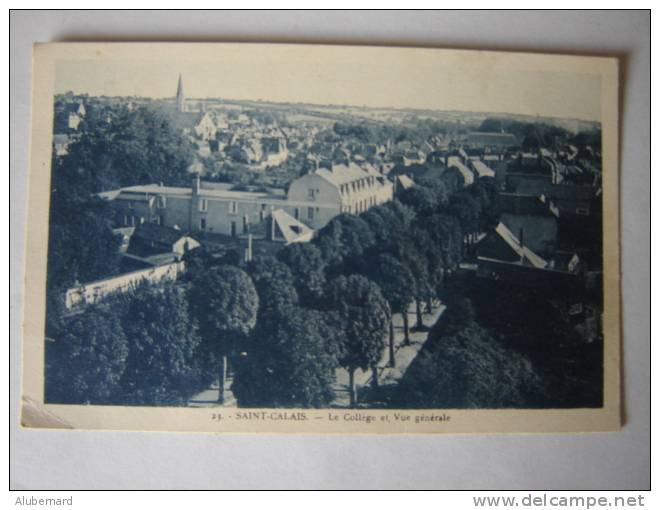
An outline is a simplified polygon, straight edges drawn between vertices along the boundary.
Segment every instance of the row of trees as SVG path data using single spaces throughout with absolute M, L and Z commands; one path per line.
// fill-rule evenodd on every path
M 424 183 L 402 194 L 401 199 L 373 208 L 359 216 L 341 215 L 330 222 L 311 243 L 289 245 L 280 250 L 277 259 L 264 257 L 246 264 L 226 256 L 218 259 L 201 248 L 187 254 L 188 273 L 185 281 L 160 288 L 145 287 L 88 308 L 81 314 L 55 321 L 49 326 L 47 393 L 49 401 L 180 405 L 217 375 L 220 382 L 220 400 L 224 399 L 224 381 L 230 364 L 235 375 L 232 389 L 240 406 L 321 407 L 333 400 L 332 386 L 338 366 L 349 371 L 351 402 L 356 403 L 355 371 L 373 369 L 373 383 L 378 384 L 376 366 L 381 361 L 389 330 L 389 363 L 394 364 L 393 314 L 403 314 L 405 343 L 409 342 L 408 308 L 414 303 L 417 313 L 414 328 L 424 328 L 423 314 L 441 294 L 446 277 L 455 269 L 463 256 L 465 232 L 480 228 L 493 204 L 491 183 L 485 180 L 464 188 L 453 188 L 449 179 Z
M 444 315 L 431 331 L 428 340 L 423 349 L 411 365 L 400 383 L 394 402 L 398 407 L 427 408 L 480 408 L 539 407 L 546 389 L 542 379 L 528 359 L 517 351 L 506 347 L 488 331 L 477 323 L 471 302 L 465 298 L 459 298 L 450 302 Z
M 328 403 L 332 396 L 331 387 L 336 367 L 344 367 L 349 373 L 352 404 L 356 403 L 355 371 L 373 369 L 373 384 L 378 385 L 376 365 L 381 361 L 389 330 L 389 364 L 395 364 L 392 316 L 401 313 L 404 323 L 404 343 L 409 343 L 408 309 L 414 303 L 417 314 L 414 328 L 424 328 L 423 313 L 441 295 L 445 280 L 456 268 L 463 256 L 465 232 L 476 230 L 487 221 L 496 202 L 494 185 L 486 179 L 466 188 L 450 185 L 456 181 L 447 178 L 426 182 L 404 193 L 399 200 L 371 208 L 360 216 L 340 215 L 323 228 L 311 243 L 288 245 L 280 251 L 277 260 L 263 260 L 248 265 L 246 269 L 255 282 L 260 299 L 260 308 L 255 331 L 246 344 L 246 355 L 238 360 L 233 390 L 241 405 L 317 406 Z
M 88 282 L 116 274 L 119 270 L 118 250 L 121 240 L 112 233 L 114 212 L 108 202 L 98 197 L 96 193 L 123 186 L 157 182 L 188 184 L 187 168 L 193 157 L 192 148 L 174 127 L 168 114 L 149 107 L 142 107 L 130 112 L 126 107 L 113 107 L 112 123 L 105 119 L 108 107 L 101 108 L 96 104 L 87 105 L 86 122 L 78 139 L 70 144 L 67 155 L 52 159 L 47 280 L 48 310 L 47 315 L 49 324 L 61 316 L 64 292 L 77 282 Z M 48 326 L 46 335 L 56 335 Z
M 189 395 L 206 384 L 205 368 L 196 354 L 202 342 L 196 323 L 189 314 L 186 297 L 182 288 L 172 283 L 158 287 L 142 285 L 129 294 L 114 296 L 97 305 L 88 306 L 83 312 L 69 316 L 51 317 L 49 334 L 46 344 L 46 402 L 145 405 L 185 405 Z
M 157 289 L 146 287 L 91 307 L 77 315 L 64 317 L 57 305 L 65 289 L 76 281 L 89 281 L 115 272 L 118 241 L 111 233 L 111 213 L 106 203 L 90 194 L 103 188 L 157 180 L 176 181 L 184 178 L 187 155 L 166 117 L 147 108 L 123 112 L 116 124 L 83 136 L 57 164 L 53 173 L 49 257 L 49 294 L 47 366 L 48 401 L 179 405 L 216 375 L 224 381 L 230 363 L 235 376 L 233 390 L 240 405 L 321 406 L 331 402 L 335 368 L 342 366 L 350 372 L 352 403 L 356 400 L 354 372 L 375 367 L 382 355 L 389 329 L 389 363 L 394 364 L 392 314 L 403 314 L 405 343 L 409 342 L 408 308 L 413 302 L 418 312 L 414 327 L 424 328 L 422 312 L 439 296 L 445 279 L 463 258 L 465 234 L 478 231 L 488 220 L 497 195 L 493 184 L 484 179 L 466 188 L 453 172 L 446 172 L 442 178 L 423 180 L 395 201 L 371 209 L 360 216 L 341 215 L 329 223 L 311 243 L 284 247 L 276 259 L 261 259 L 246 265 L 236 260 L 217 259 L 202 250 L 192 251 L 188 259 L 189 274 L 186 282 Z M 162 168 L 171 168 L 175 175 L 162 175 Z M 149 155 L 155 151 L 160 153 L 155 161 Z

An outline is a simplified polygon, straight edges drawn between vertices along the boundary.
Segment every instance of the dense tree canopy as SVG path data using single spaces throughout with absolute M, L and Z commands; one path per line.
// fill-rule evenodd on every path
M 220 390 L 219 401 L 224 403 L 224 388 L 227 366 L 227 357 L 236 351 L 256 324 L 259 301 L 257 291 L 251 278 L 239 268 L 231 266 L 215 266 L 200 274 L 191 283 L 188 295 L 189 303 L 193 316 L 197 319 L 202 339 L 201 350 L 209 361 L 215 360 L 219 364 L 220 380 Z
M 238 361 L 235 381 L 232 388 L 240 406 L 247 407 L 324 407 L 335 397 L 332 390 L 339 346 L 336 328 L 329 320 L 330 315 L 296 306 L 278 308 L 276 321 L 260 322 L 245 347 L 245 356 Z
M 326 293 L 327 305 L 337 311 L 343 339 L 343 353 L 339 362 L 349 371 L 351 382 L 351 403 L 356 404 L 356 396 L 354 380 L 354 372 L 359 368 L 366 370 L 376 365 L 381 359 L 385 345 L 384 340 L 389 324 L 389 307 L 378 286 L 364 277 L 359 275 L 345 276 L 341 275 L 329 283 Z
M 321 298 L 326 281 L 325 278 L 325 265 L 321 251 L 316 245 L 307 243 L 295 243 L 284 247 L 278 254 L 279 259 L 288 266 L 292 275 L 292 281 L 299 294 L 301 301 L 309 306 L 313 306 L 316 301 Z
M 168 113 L 150 107 L 140 107 L 133 111 L 123 110 L 119 112 L 105 129 L 94 129 L 83 133 L 79 140 L 69 146 L 67 155 L 63 157 L 53 169 L 52 176 L 52 188 L 69 191 L 74 187 L 84 190 L 88 193 L 94 193 L 131 185 L 164 182 L 170 185 L 187 185 L 189 180 L 187 169 L 194 159 L 194 150 L 192 144 L 182 136 Z
M 55 338 L 48 338 L 46 345 L 46 401 L 52 403 L 85 403 L 104 404 L 111 403 L 120 387 L 120 380 L 125 370 L 129 351 L 129 345 L 118 316 L 112 310 L 90 305 L 83 313 L 74 316 L 65 322 Z
M 121 402 L 126 403 L 165 405 L 184 405 L 194 389 L 198 387 L 201 378 L 199 366 L 195 357 L 195 351 L 201 342 L 196 327 L 189 316 L 187 303 L 184 290 L 171 283 L 162 287 L 142 286 L 135 293 L 122 319 L 123 329 L 127 339 L 129 350 L 126 367 L 121 379 L 122 393 Z
M 410 367 L 400 385 L 400 405 L 408 407 L 435 408 L 491 408 L 536 406 L 543 391 L 541 379 L 527 358 L 515 351 L 504 347 L 484 329 L 475 322 L 468 302 L 455 307 L 449 306 L 444 320 L 439 321 L 430 334 L 428 343 Z

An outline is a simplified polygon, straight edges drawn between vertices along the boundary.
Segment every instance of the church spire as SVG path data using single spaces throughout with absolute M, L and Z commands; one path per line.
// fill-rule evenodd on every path
M 180 73 L 179 75 L 176 98 L 177 110 L 179 112 L 185 112 L 186 110 L 185 99 L 183 89 L 182 77 Z

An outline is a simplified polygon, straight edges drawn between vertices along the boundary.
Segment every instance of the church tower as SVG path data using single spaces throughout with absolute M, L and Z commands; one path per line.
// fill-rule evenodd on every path
M 179 74 L 178 86 L 177 87 L 176 99 L 177 111 L 181 113 L 186 111 L 186 107 L 181 74 Z

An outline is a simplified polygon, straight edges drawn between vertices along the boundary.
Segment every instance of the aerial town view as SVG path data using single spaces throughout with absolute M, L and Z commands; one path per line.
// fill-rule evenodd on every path
M 193 81 L 173 69 L 169 97 L 111 96 L 61 90 L 54 96 L 45 339 L 45 402 L 50 403 L 137 406 L 402 409 L 595 408 L 603 406 L 603 305 L 601 127 L 599 121 L 537 115 L 283 102 L 188 95 Z

